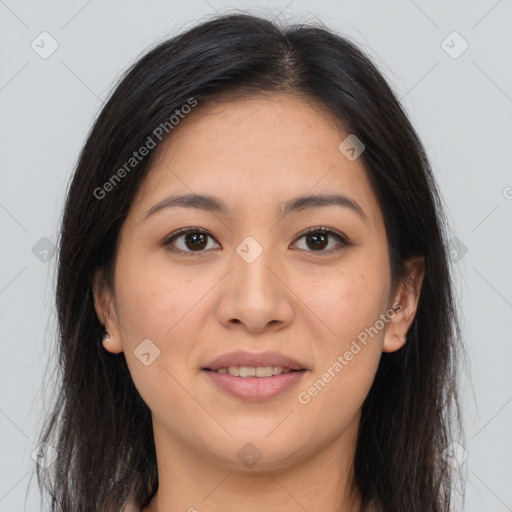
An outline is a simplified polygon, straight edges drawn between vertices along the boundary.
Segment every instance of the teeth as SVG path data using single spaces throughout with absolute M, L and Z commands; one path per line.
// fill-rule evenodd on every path
M 217 373 L 226 374 L 226 373 L 233 376 L 246 377 L 269 377 L 282 374 L 289 373 L 292 369 L 287 368 L 267 366 L 263 367 L 230 366 L 226 368 L 227 367 L 216 369 Z
M 257 367 L 254 369 L 255 373 L 255 376 L 260 377 L 268 377 L 272 376 L 272 367 L 268 366 L 266 367 Z

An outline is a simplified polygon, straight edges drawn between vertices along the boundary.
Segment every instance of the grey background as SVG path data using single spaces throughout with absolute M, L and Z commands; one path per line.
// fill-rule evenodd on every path
M 236 8 L 291 21 L 319 20 L 351 39 L 367 51 L 398 93 L 428 151 L 449 212 L 451 236 L 456 237 L 454 261 L 472 377 L 463 381 L 468 459 L 461 465 L 468 478 L 466 511 L 512 512 L 512 373 L 510 366 L 512 359 L 512 256 L 512 121 L 512 0 L 452 1 L 399 0 L 386 2 L 368 1 L 305 0 L 223 3 L 219 0 L 159 1 L 30 1 L 0 0 L 0 141 L 0 220 L 2 249 L 0 271 L 1 348 L 0 369 L 0 512 L 40 510 L 32 456 L 44 409 L 52 400 L 52 387 L 42 388 L 54 330 L 53 285 L 56 256 L 50 258 L 68 179 L 88 131 L 116 77 L 149 46 L 211 15 Z M 32 41 L 48 50 L 51 42 L 38 36 L 45 30 L 58 42 L 58 49 L 45 60 L 31 48 Z M 456 30 L 470 46 L 454 59 L 444 49 L 459 54 L 463 42 L 448 36 Z

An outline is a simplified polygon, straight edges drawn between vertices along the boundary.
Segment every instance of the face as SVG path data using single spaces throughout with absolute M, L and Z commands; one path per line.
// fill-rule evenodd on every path
M 258 463 L 263 469 L 274 469 L 305 460 L 327 446 L 337 445 L 341 452 L 354 446 L 361 406 L 372 384 L 382 352 L 401 349 L 416 307 L 415 293 L 403 286 L 391 291 L 391 277 L 384 218 L 360 158 L 350 160 L 337 147 L 349 135 L 318 108 L 297 97 L 262 97 L 200 106 L 173 130 L 139 189 L 120 232 L 113 289 L 105 288 L 98 273 L 95 285 L 95 307 L 111 338 L 106 350 L 124 352 L 134 384 L 151 410 L 158 437 L 226 467 L 244 468 L 247 455 L 262 456 Z M 211 371 L 214 359 L 236 351 L 248 352 L 245 367 L 284 366 L 285 374 L 265 377 L 242 377 Z M 297 361 L 300 371 L 286 372 L 291 364 L 268 358 L 269 351 Z M 170 204 L 169 198 L 189 194 L 195 195 L 195 204 Z M 199 195 L 215 197 L 216 202 L 197 200 Z M 323 199 L 295 201 L 311 195 L 327 197 Z M 266 376 L 269 368 L 256 371 Z

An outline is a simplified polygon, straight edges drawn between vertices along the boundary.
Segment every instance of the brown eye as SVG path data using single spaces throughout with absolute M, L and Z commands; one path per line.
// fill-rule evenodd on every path
M 311 228 L 301 235 L 297 240 L 305 239 L 305 243 L 306 247 L 298 247 L 310 252 L 312 251 L 317 252 L 324 252 L 328 253 L 351 245 L 347 237 L 331 229 L 322 227 L 318 227 L 314 228 Z M 325 250 L 329 245 L 331 245 L 329 249 Z
M 329 235 L 322 233 L 315 233 L 306 235 L 306 242 L 311 249 L 316 250 L 320 250 L 325 248 L 328 244 L 329 239 Z
M 200 233 L 191 232 L 184 235 L 184 242 L 187 247 L 192 250 L 200 249 L 204 249 L 207 244 L 207 235 Z
M 207 231 L 199 228 L 184 228 L 173 234 L 162 243 L 171 252 L 183 254 L 190 256 L 198 255 L 214 248 L 223 248 L 218 244 L 214 243 L 213 246 L 209 246 L 209 239 L 215 240 Z M 332 229 L 323 227 L 315 227 L 308 230 L 300 236 L 297 240 L 305 239 L 305 247 L 298 248 L 309 252 L 330 253 L 352 245 L 348 238 Z
M 193 255 L 190 253 L 196 253 L 205 252 L 205 250 L 208 246 L 209 239 L 214 239 L 206 230 L 195 228 L 185 228 L 174 234 L 164 241 L 164 246 L 169 247 L 170 252 L 176 252 L 185 253 L 188 255 Z M 180 242 L 179 244 L 175 242 Z

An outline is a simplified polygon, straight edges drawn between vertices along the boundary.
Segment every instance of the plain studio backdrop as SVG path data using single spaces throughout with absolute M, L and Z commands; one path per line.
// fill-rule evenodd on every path
M 369 54 L 400 97 L 427 150 L 449 212 L 451 249 L 472 377 L 462 380 L 467 442 L 449 456 L 459 461 L 468 477 L 466 511 L 512 512 L 512 370 L 512 257 L 512 0 L 452 1 L 398 0 L 390 1 L 320 0 L 246 1 L 227 4 L 219 0 L 153 1 L 74 0 L 70 1 L 0 0 L 0 130 L 0 219 L 2 245 L 0 275 L 1 350 L 0 359 L 0 512 L 39 511 L 39 495 L 35 477 L 36 437 L 42 422 L 43 407 L 50 405 L 54 392 L 42 387 L 55 326 L 53 287 L 56 260 L 54 246 L 67 183 L 90 127 L 117 77 L 148 47 L 212 15 L 237 9 L 294 22 L 321 20 L 328 27 L 348 37 Z

